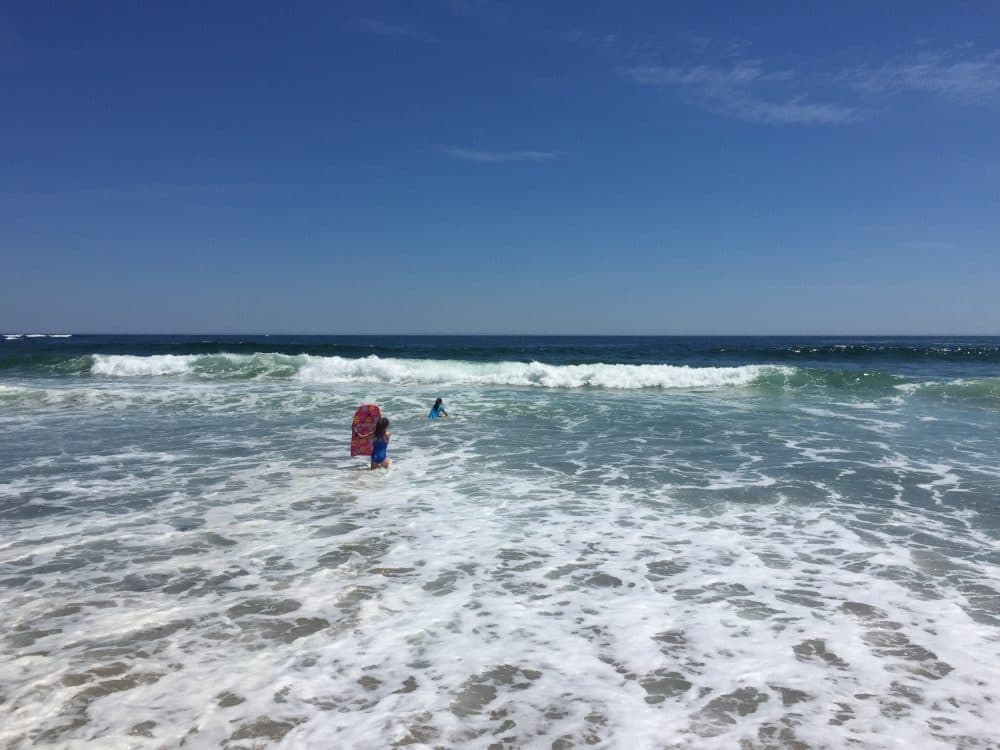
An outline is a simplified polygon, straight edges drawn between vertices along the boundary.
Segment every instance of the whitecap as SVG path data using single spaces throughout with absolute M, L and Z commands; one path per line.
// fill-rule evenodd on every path
M 133 355 L 94 355 L 94 362 L 91 368 L 91 373 L 115 377 L 170 375 L 178 375 L 188 373 L 197 359 L 196 355 L 168 355 L 137 356 Z

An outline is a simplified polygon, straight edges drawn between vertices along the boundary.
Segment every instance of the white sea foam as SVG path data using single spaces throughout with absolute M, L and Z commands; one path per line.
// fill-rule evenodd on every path
M 23 338 L 70 338 L 73 334 L 39 334 L 2 334 L 6 340 L 15 340 Z
M 890 534 L 854 535 L 851 515 L 837 509 L 725 505 L 712 510 L 686 509 L 655 490 L 647 499 L 664 505 L 658 512 L 611 488 L 589 500 L 557 482 L 479 471 L 429 433 L 431 443 L 413 441 L 400 449 L 398 469 L 382 475 L 267 457 L 214 466 L 203 499 L 183 496 L 123 517 L 95 514 L 36 524 L 18 548 L 0 548 L 0 561 L 31 576 L 35 587 L 3 602 L 23 641 L 0 672 L 12 691 L 0 737 L 13 747 L 47 729 L 60 740 L 123 742 L 147 726 L 155 747 L 186 740 L 206 747 L 241 738 L 269 747 L 374 747 L 400 743 L 478 748 L 481 733 L 510 735 L 514 746 L 596 737 L 600 746 L 727 748 L 780 727 L 806 745 L 862 743 L 886 749 L 899 739 L 923 748 L 947 748 L 954 743 L 926 732 L 927 720 L 974 739 L 990 737 L 989 704 L 1000 697 L 989 675 L 990 627 L 977 625 L 953 599 L 953 584 L 932 559 L 919 559 L 936 582 L 915 595 L 896 572 L 912 568 L 912 554 Z M 99 500 L 127 491 L 131 477 L 58 483 L 51 491 Z M 180 479 L 173 461 L 152 467 L 150 490 L 177 486 Z M 997 582 L 995 565 L 950 573 Z M 456 461 L 472 476 L 443 481 L 442 468 Z M 949 530 L 909 515 L 894 519 L 945 535 Z M 501 489 L 482 498 L 471 491 L 477 482 Z M 64 729 L 75 715 L 85 718 L 83 729 Z
M 179 375 L 189 373 L 198 358 L 196 355 L 157 355 L 145 356 L 123 355 L 94 355 L 94 361 L 90 371 L 95 374 L 116 377 L 126 377 L 168 375 Z
M 486 363 L 451 360 L 431 360 L 370 357 L 354 358 L 255 354 L 251 355 L 221 354 L 217 355 L 95 355 L 91 373 L 114 377 L 126 377 L 194 374 L 206 378 L 236 376 L 244 373 L 284 376 L 291 370 L 296 381 L 321 384 L 364 383 L 529 386 L 552 388 L 598 387 L 616 389 L 662 388 L 671 389 L 715 388 L 750 384 L 769 371 L 792 372 L 791 368 L 751 365 L 732 367 L 696 367 L 650 364 L 600 364 L 560 365 L 513 362 Z
M 598 387 L 621 389 L 660 388 L 708 388 L 750 384 L 768 368 L 755 365 L 736 367 L 694 367 L 647 364 L 636 365 L 614 364 L 551 365 L 538 362 L 524 363 L 514 362 L 484 363 L 447 360 L 420 360 L 386 359 L 372 356 L 360 359 L 310 357 L 297 374 L 298 379 L 313 382 L 349 382 L 432 383 L 478 385 L 535 386 L 554 388 Z
M 996 731 L 1000 575 L 995 536 L 957 501 L 995 497 L 997 422 L 975 426 L 944 412 L 941 423 L 921 424 L 913 402 L 892 415 L 907 427 L 874 438 L 861 422 L 801 410 L 829 408 L 822 395 L 704 389 L 660 391 L 527 389 L 462 381 L 444 391 L 451 418 L 431 423 L 425 417 L 439 380 L 330 380 L 167 378 L 129 382 L 117 367 L 60 391 L 46 381 L 0 389 L 0 403 L 41 400 L 42 406 L 5 424 L 0 494 L 6 529 L 0 541 L 0 685 L 0 745 L 7 747 L 351 747 L 553 747 L 718 748 L 788 746 L 940 749 L 990 746 Z M 357 402 L 377 399 L 393 423 L 392 471 L 372 472 L 346 456 L 350 419 Z M 232 364 L 199 358 L 183 375 Z M 296 360 L 297 373 L 319 358 Z

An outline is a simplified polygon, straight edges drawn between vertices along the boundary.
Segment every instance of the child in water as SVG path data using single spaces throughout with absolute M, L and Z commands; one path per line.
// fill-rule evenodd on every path
M 391 466 L 391 461 L 387 456 L 387 446 L 392 434 L 388 432 L 389 423 L 389 419 L 383 416 L 376 425 L 373 438 L 370 469 L 383 468 L 387 469 Z
M 443 402 L 441 398 L 437 398 L 428 415 L 428 419 L 436 419 L 441 416 L 447 417 L 448 415 L 443 406 Z

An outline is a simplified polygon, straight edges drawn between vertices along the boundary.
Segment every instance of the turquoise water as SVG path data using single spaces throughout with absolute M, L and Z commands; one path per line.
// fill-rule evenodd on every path
M 843 747 L 994 747 L 1000 684 L 1000 339 L 795 339 L 127 337 L 68 337 L 0 341 L 0 740 L 5 746 L 190 747 Z M 391 419 L 393 470 L 374 473 L 348 454 L 350 419 L 358 403 L 375 401 Z M 430 423 L 426 411 L 439 395 L 452 417 Z

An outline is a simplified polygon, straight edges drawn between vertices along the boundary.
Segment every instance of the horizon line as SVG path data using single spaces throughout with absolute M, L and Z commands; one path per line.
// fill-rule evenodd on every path
M 805 333 L 580 333 L 558 332 L 539 333 L 453 332 L 342 332 L 328 333 L 241 331 L 230 332 L 216 331 L 191 331 L 99 332 L 92 331 L 64 332 L 57 333 L 16 333 L 0 332 L 0 336 L 21 338 L 30 337 L 119 336 L 242 336 L 287 337 L 297 336 L 326 337 L 346 336 L 357 337 L 501 337 L 550 337 L 605 338 L 619 337 L 644 338 L 794 338 L 820 337 L 843 338 L 903 338 L 958 337 L 1000 338 L 1000 333 L 944 332 L 916 333 L 835 333 L 827 332 Z

